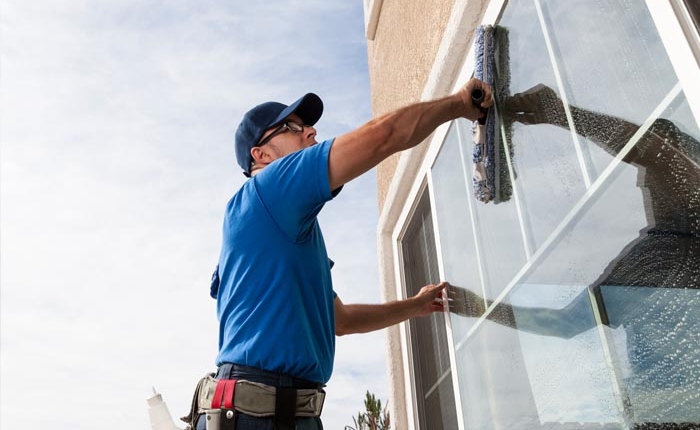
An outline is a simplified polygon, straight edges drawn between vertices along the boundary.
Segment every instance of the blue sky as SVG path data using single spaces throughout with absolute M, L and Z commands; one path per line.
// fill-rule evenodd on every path
M 309 90 L 322 96 L 327 110 L 317 127 L 320 138 L 329 138 L 356 127 L 371 118 L 362 1 L 297 0 L 260 2 L 224 1 L 72 0 L 2 2 L 0 81 L 1 98 L 0 157 L 1 356 L 0 428 L 95 429 L 149 428 L 146 400 L 153 385 L 162 393 L 174 417 L 185 415 L 197 378 L 213 369 L 217 338 L 215 302 L 208 297 L 208 281 L 218 256 L 223 207 L 244 179 L 234 160 L 233 134 L 242 114 L 251 106 L 270 99 L 289 103 Z M 335 289 L 345 302 L 379 302 L 376 250 L 377 205 L 374 171 L 348 185 L 319 217 L 334 267 Z M 338 338 L 335 368 L 323 416 L 326 429 L 343 428 L 361 408 L 366 389 L 384 399 L 388 398 L 383 332 Z

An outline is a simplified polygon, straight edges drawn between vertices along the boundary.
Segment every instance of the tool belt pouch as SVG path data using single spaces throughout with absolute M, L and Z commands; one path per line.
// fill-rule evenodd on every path
M 199 413 L 204 413 L 206 421 L 206 430 L 235 430 L 235 425 L 236 411 L 233 404 L 235 396 L 236 384 L 237 380 L 216 380 L 211 373 L 205 376 L 200 382 L 201 386 L 197 396 L 197 406 Z
M 206 424 L 206 430 L 235 430 L 235 423 L 236 411 L 233 409 L 228 409 L 225 408 L 221 409 L 210 409 L 205 412 Z
M 179 419 L 187 424 L 184 430 L 195 430 L 197 418 L 199 414 L 204 413 L 204 409 L 200 406 L 199 402 L 203 392 L 212 383 L 209 381 L 216 381 L 214 378 L 215 373 L 209 373 L 199 380 L 197 385 L 191 402 L 191 406 L 188 415 L 187 415 Z
M 243 380 L 238 380 L 235 402 L 235 407 L 237 411 L 253 416 L 260 417 L 265 417 L 274 416 L 276 411 L 278 396 L 278 389 L 274 387 L 259 383 Z M 311 389 L 296 389 L 296 397 L 294 401 L 294 416 L 299 417 L 319 417 L 321 413 L 325 399 L 325 393 L 323 390 Z
M 215 373 L 210 373 L 201 378 L 196 387 L 191 404 L 191 407 L 188 415 L 180 419 L 187 424 L 185 430 L 195 430 L 197 418 L 201 413 L 206 422 L 206 430 L 235 430 L 235 420 L 236 412 L 231 404 L 227 409 L 228 403 L 223 406 L 217 405 L 213 409 L 212 404 L 219 381 L 214 378 Z M 235 388 L 235 381 L 230 381 L 229 386 L 231 390 Z M 219 403 L 222 397 L 223 392 L 219 392 Z M 230 398 L 233 399 L 234 392 L 230 391 Z M 225 383 L 222 387 L 222 389 L 226 387 Z

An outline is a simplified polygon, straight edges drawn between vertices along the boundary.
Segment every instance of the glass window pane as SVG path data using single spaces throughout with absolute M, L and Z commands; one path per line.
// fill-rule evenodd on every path
M 516 177 L 514 185 L 519 195 L 529 247 L 533 252 L 541 245 L 586 189 L 579 159 L 570 130 L 552 124 L 566 124 L 566 116 L 561 112 L 542 108 L 531 100 L 540 101 L 536 96 L 512 99 L 509 94 L 500 93 L 498 102 L 507 139 L 512 149 L 513 165 Z M 510 92 L 514 94 L 523 92 L 538 84 L 557 89 L 556 79 L 534 1 L 509 2 L 498 25 L 507 30 L 509 66 L 508 74 L 501 71 L 501 75 L 510 76 Z M 535 118 L 531 118 L 531 111 L 537 114 Z M 526 113 L 516 115 L 515 110 Z M 548 119 L 550 123 L 544 123 L 543 118 Z
M 474 337 L 457 352 L 457 360 L 460 364 L 458 375 L 466 429 L 497 429 L 582 428 L 584 424 L 596 424 L 596 428 L 618 428 L 623 419 L 614 399 L 614 388 L 607 372 L 603 347 L 596 330 L 589 330 L 568 338 L 529 333 L 487 320 L 479 328 Z M 585 288 L 578 286 L 554 286 L 523 284 L 526 293 L 520 293 L 517 288 L 507 299 L 516 306 L 535 295 L 548 298 L 544 301 L 538 301 L 539 306 L 563 307 L 572 296 L 577 297 Z M 590 303 L 583 302 L 577 315 L 581 324 L 594 325 Z M 533 317 L 527 311 L 516 310 L 515 325 Z M 566 322 L 553 316 L 547 322 L 552 326 L 566 326 Z
M 449 281 L 452 285 L 482 291 L 475 241 L 473 232 L 467 181 L 470 176 L 465 172 L 456 125 L 454 123 L 448 132 L 442 147 L 432 169 L 435 174 L 432 175 L 437 225 L 439 233 L 445 280 Z M 466 333 L 470 326 L 471 319 L 461 318 L 452 326 L 454 339 L 461 339 Z M 462 146 L 463 151 L 471 145 Z
M 470 198 L 474 196 L 471 178 L 474 167 L 471 154 L 472 140 L 472 124 L 465 120 L 456 120 L 452 129 L 458 132 L 450 135 L 433 168 L 432 175 L 436 196 L 436 207 L 441 208 L 438 219 L 441 241 L 447 236 L 447 247 L 443 253 L 443 260 L 452 262 L 455 267 L 445 267 L 447 281 L 470 288 L 474 288 L 464 271 L 471 264 L 465 260 L 452 260 L 453 248 L 463 248 L 467 243 L 477 247 L 482 265 L 484 284 L 484 292 L 487 297 L 496 298 L 526 261 L 526 254 L 515 201 L 513 198 L 498 204 L 491 203 L 485 204 L 475 200 L 471 202 L 476 233 L 476 239 L 470 242 L 468 229 L 461 230 L 456 226 L 460 223 L 469 224 L 469 212 L 465 212 L 468 206 L 455 200 L 454 195 L 465 194 L 460 188 L 465 186 L 464 174 L 458 164 L 466 166 L 467 175 L 466 192 Z M 458 144 L 467 149 L 463 153 L 463 157 L 459 159 Z
M 414 374 L 414 392 L 417 403 L 418 421 L 421 428 L 442 429 L 450 429 L 455 428 L 452 424 L 456 422 L 456 409 L 449 357 L 444 313 L 434 313 L 428 317 L 409 320 L 412 374 Z M 431 209 L 428 192 L 424 192 L 420 198 L 417 206 L 409 222 L 405 233 L 401 240 L 401 246 L 406 294 L 412 296 L 418 293 L 423 286 L 440 282 Z
M 629 192 L 634 190 L 628 165 L 622 164 L 600 195 L 592 199 L 543 261 L 538 264 L 525 282 L 532 283 L 554 282 L 590 285 L 598 297 L 595 306 L 606 329 L 606 340 L 610 353 L 611 380 L 615 383 L 619 392 L 619 403 L 626 405 L 627 418 L 632 424 L 689 422 L 700 423 L 700 409 L 696 407 L 700 398 L 700 314 L 700 305 L 700 244 L 697 236 L 658 230 L 664 223 L 683 224 L 682 219 L 657 220 L 651 226 L 640 208 L 654 209 L 653 193 Z M 586 293 L 561 309 L 548 311 L 540 310 L 537 318 L 517 318 L 519 329 L 557 337 L 567 338 L 594 326 L 582 325 L 575 303 L 589 300 Z M 550 312 L 556 313 L 560 323 L 556 331 L 545 316 Z M 530 294 L 532 302 L 544 301 L 534 289 Z M 699 192 L 697 188 L 686 195 L 697 197 Z M 700 170 L 693 173 L 696 181 L 700 178 Z M 518 293 L 525 294 L 526 287 L 520 287 Z M 654 174 L 646 169 L 647 179 Z M 665 169 L 667 177 L 674 177 Z
M 608 105 L 632 121 L 642 121 L 665 94 L 670 90 L 677 80 L 648 10 L 644 4 L 635 0 L 572 0 L 563 4 L 555 0 L 539 0 L 546 25 L 549 31 L 564 82 L 573 83 L 568 89 L 576 90 L 580 101 L 595 105 L 596 110 L 604 110 Z M 595 93 L 618 96 L 614 97 L 597 97 Z M 592 24 L 596 24 L 593 32 Z
M 600 288 L 600 307 L 611 328 L 611 340 L 614 358 L 617 364 L 617 374 L 624 397 L 630 406 L 631 421 L 635 423 L 674 423 L 693 422 L 696 427 L 700 421 L 700 352 L 698 348 L 700 341 L 700 289 L 604 285 Z
M 482 324 L 468 341 L 456 346 L 458 376 L 467 428 L 504 428 L 523 429 L 547 427 L 569 423 L 601 425 L 605 428 L 619 428 L 626 420 L 618 378 L 609 372 L 608 342 L 600 337 L 588 286 L 594 283 L 607 266 L 629 242 L 638 236 L 640 228 L 646 225 L 641 208 L 642 193 L 627 193 L 635 184 L 634 168 L 621 164 L 610 183 L 564 231 L 552 248 L 511 291 Z M 629 224 L 620 229 L 616 223 L 623 221 Z M 485 409 L 474 410 L 475 403 Z M 581 252 L 594 248 L 596 252 Z

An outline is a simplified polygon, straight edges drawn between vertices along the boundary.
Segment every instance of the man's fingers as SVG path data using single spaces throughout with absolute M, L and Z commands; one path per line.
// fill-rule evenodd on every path
M 434 311 L 444 311 L 445 307 L 446 308 L 445 304 L 441 303 L 434 303 L 431 305 L 431 309 Z
M 482 83 L 482 89 L 484 92 L 484 101 L 479 105 L 484 108 L 488 108 L 492 106 L 493 105 L 493 101 L 492 90 L 490 86 L 484 83 Z
M 494 104 L 491 87 L 488 84 L 475 78 L 471 78 L 467 83 L 459 92 L 466 109 L 465 117 L 472 120 L 485 116 L 485 110 L 489 108 Z M 475 90 L 479 90 L 483 92 L 483 101 L 477 104 L 472 101 L 472 95 Z
M 430 291 L 430 292 L 433 296 L 435 300 L 442 300 L 443 293 L 442 295 L 442 293 L 449 284 L 446 282 L 442 282 L 438 284 L 431 286 Z

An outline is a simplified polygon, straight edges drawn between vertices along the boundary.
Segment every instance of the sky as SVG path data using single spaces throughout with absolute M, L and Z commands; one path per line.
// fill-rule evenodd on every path
M 209 279 L 218 258 L 224 206 L 245 179 L 235 162 L 233 134 L 244 111 L 268 99 L 289 103 L 307 92 L 316 92 L 325 102 L 325 113 L 317 127 L 319 138 L 331 138 L 371 119 L 364 20 L 361 1 L 289 0 L 258 2 L 211 0 L 190 1 L 116 0 L 7 0 L 0 2 L 0 428 L 106 429 L 149 428 L 146 399 L 154 386 L 161 394 L 175 418 L 186 414 L 197 379 L 214 368 L 218 334 L 214 300 L 208 297 Z M 327 205 L 319 218 L 334 266 L 334 287 L 345 303 L 380 301 L 376 252 L 377 201 L 374 171 L 347 185 L 339 197 Z M 322 418 L 327 429 L 343 429 L 362 408 L 366 389 L 385 400 L 388 396 L 383 332 L 338 338 L 334 373 Z

